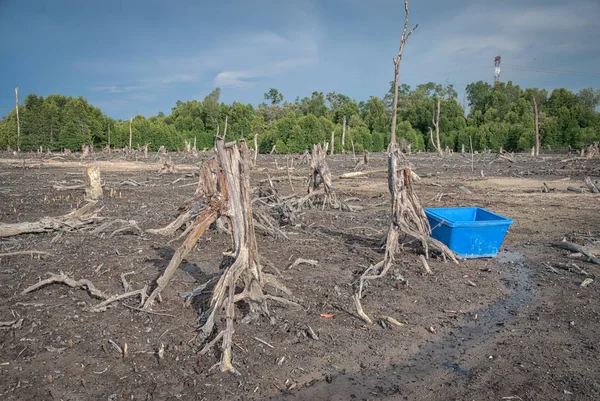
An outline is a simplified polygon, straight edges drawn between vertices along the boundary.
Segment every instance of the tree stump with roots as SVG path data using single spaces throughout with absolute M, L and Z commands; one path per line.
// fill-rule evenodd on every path
M 401 233 L 408 237 L 417 240 L 422 244 L 426 258 L 428 258 L 430 248 L 440 252 L 444 260 L 449 259 L 457 263 L 460 258 L 445 245 L 439 241 L 431 237 L 431 229 L 423 209 L 413 188 L 413 175 L 398 146 L 392 146 L 388 158 L 388 187 L 391 199 L 391 222 L 385 240 L 386 244 L 384 259 L 376 264 L 371 266 L 361 275 L 357 292 L 354 297 L 355 305 L 360 316 L 367 323 L 371 325 L 372 321 L 362 308 L 361 301 L 364 285 L 366 281 L 383 277 L 388 273 L 394 262 L 396 253 L 399 247 L 399 237 Z
M 338 200 L 332 184 L 331 172 L 326 161 L 327 150 L 322 147 L 321 144 L 314 144 L 312 152 L 309 177 L 306 195 L 296 200 L 290 201 L 296 204 L 298 210 L 306 206 L 314 206 L 313 199 L 323 194 L 323 198 L 322 209 L 327 205 L 335 209 L 354 211 L 360 207 L 352 206 L 343 201 Z M 322 182 L 323 189 L 319 188 Z
M 262 272 L 255 236 L 253 220 L 251 192 L 249 184 L 249 151 L 245 141 L 241 140 L 241 151 L 235 142 L 225 144 L 221 138 L 217 136 L 216 143 L 217 157 L 208 161 L 203 167 L 195 199 L 190 201 L 188 207 L 197 217 L 190 227 L 189 232 L 183 243 L 175 252 L 167 268 L 157 281 L 156 286 L 144 305 L 145 309 L 150 308 L 161 292 L 166 286 L 181 262 L 192 249 L 209 226 L 219 218 L 224 218 L 231 230 L 233 249 L 229 254 L 236 260 L 223 271 L 214 289 L 208 308 L 200 319 L 205 321 L 200 330 L 199 337 L 203 342 L 214 335 L 210 345 L 222 339 L 222 355 L 219 363 L 221 371 L 239 374 L 232 363 L 232 338 L 234 330 L 235 303 L 244 302 L 248 305 L 249 313 L 244 317 L 244 321 L 250 321 L 262 316 L 269 316 L 268 301 L 297 306 L 297 304 L 284 298 L 269 294 L 265 291 L 267 287 L 291 295 L 284 286 L 278 283 L 274 275 Z M 223 319 L 225 327 L 215 335 L 215 328 Z

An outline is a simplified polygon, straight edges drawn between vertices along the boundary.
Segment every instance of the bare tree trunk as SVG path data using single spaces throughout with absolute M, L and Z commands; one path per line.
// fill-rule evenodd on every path
M 331 136 L 331 146 L 330 155 L 333 155 L 334 153 L 334 131 L 332 131 Z
M 224 123 L 223 140 L 225 141 L 227 131 L 228 121 L 228 116 L 226 116 L 225 123 Z
M 532 94 L 532 98 L 534 107 L 534 112 L 535 132 L 536 140 L 535 153 L 535 157 L 539 157 L 541 142 L 539 130 L 538 119 L 538 110 L 537 103 L 535 98 Z
M 20 151 L 20 126 L 19 113 L 18 94 L 18 85 L 15 89 L 16 105 L 16 111 L 17 131 L 17 151 Z
M 405 10 L 405 20 L 398 53 L 397 57 L 393 59 L 394 67 L 394 92 L 392 110 L 392 120 L 391 129 L 390 144 L 395 145 L 396 141 L 395 131 L 396 133 L 397 109 L 398 99 L 399 79 L 399 75 L 400 61 L 401 63 L 403 49 L 407 39 L 414 31 L 418 27 L 418 23 L 407 33 L 409 15 L 408 0 L 404 0 Z
M 435 114 L 432 115 L 432 122 L 436 130 L 436 144 L 432 144 L 440 157 L 443 157 L 443 152 L 441 148 L 440 138 L 439 125 L 440 111 L 441 101 L 439 98 L 437 101 L 437 118 L 435 119 L 434 120 Z M 430 134 L 431 136 L 431 132 L 430 130 Z
M 130 118 L 129 127 L 129 151 L 133 150 L 132 149 L 132 118 Z
M 110 138 L 111 140 L 110 131 L 110 123 L 108 123 L 108 132 L 107 149 L 110 154 Z
M 341 143 L 342 149 L 342 153 L 346 152 L 345 151 L 345 145 L 346 127 L 346 116 L 344 116 L 343 121 L 343 127 Z
M 472 136 L 469 137 L 470 142 L 471 158 L 471 166 L 472 174 L 474 171 L 474 151 L 473 147 Z
M 443 258 L 457 262 L 459 258 L 444 244 L 430 236 L 431 230 L 426 216 L 412 185 L 413 175 L 399 148 L 394 146 L 388 156 L 388 187 L 391 199 L 391 221 L 387 235 L 384 259 L 378 263 L 369 267 L 360 278 L 358 290 L 354 299 L 359 314 L 367 324 L 372 324 L 372 321 L 362 309 L 361 301 L 364 282 L 385 276 L 393 265 L 395 260 L 395 254 L 398 250 L 400 234 L 421 242 L 426 259 L 429 257 L 429 247 L 433 248 L 442 254 Z
M 257 141 L 258 134 L 255 134 L 254 137 L 254 151 L 253 164 L 255 167 L 257 162 L 258 146 L 258 139 Z
M 85 170 L 84 174 L 84 178 L 86 186 L 86 198 L 90 200 L 97 200 L 103 198 L 103 191 L 101 183 L 100 172 L 99 167 L 90 167 Z

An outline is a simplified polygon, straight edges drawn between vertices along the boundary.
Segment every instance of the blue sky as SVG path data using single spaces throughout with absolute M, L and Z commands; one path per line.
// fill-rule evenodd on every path
M 270 87 L 278 88 L 287 100 L 308 96 L 314 91 L 343 93 L 358 100 L 366 100 L 370 95 L 383 96 L 393 78 L 392 58 L 397 52 L 404 16 L 402 0 L 280 0 L 162 1 L 0 0 L 0 115 L 6 115 L 14 105 L 14 87 L 19 84 L 21 97 L 33 92 L 44 96 L 53 93 L 84 97 L 111 117 L 124 119 L 137 114 L 154 115 L 160 111 L 168 113 L 177 100 L 203 99 L 214 87 L 220 86 L 223 102 L 238 101 L 258 105 Z M 411 0 L 410 25 L 420 24 L 406 45 L 400 73 L 401 82 L 415 86 L 429 81 L 455 83 L 461 103 L 465 85 L 478 80 L 493 81 L 493 57 L 502 55 L 502 80 L 511 80 L 523 87 L 568 88 L 600 87 L 600 23 L 600 3 L 596 0 L 546 1 L 483 1 Z

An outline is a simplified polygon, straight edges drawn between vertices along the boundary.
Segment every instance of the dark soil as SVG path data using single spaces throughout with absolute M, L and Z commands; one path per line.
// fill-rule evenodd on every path
M 232 361 L 241 374 L 239 378 L 210 369 L 220 358 L 219 347 L 200 357 L 196 339 L 200 302 L 186 308 L 181 295 L 215 276 L 230 245 L 229 235 L 208 231 L 178 270 L 152 315 L 122 306 L 138 307 L 137 299 L 129 299 L 97 314 L 85 309 L 100 302 L 83 290 L 55 283 L 23 296 L 20 292 L 49 273 L 65 272 L 76 279 L 87 278 L 107 294 L 122 294 L 121 273 L 135 271 L 126 277 L 135 290 L 153 282 L 164 269 L 181 240 L 130 231 L 95 236 L 86 231 L 30 234 L 0 239 L 0 252 L 31 250 L 51 252 L 52 256 L 0 256 L 0 322 L 23 321 L 13 327 L 0 327 L 0 399 L 7 400 L 195 400 L 244 399 L 335 400 L 361 399 L 600 400 L 600 298 L 597 281 L 582 289 L 583 275 L 565 270 L 551 271 L 545 264 L 574 262 L 594 277 L 600 274 L 600 266 L 567 257 L 570 252 L 547 246 L 564 238 L 583 245 L 600 243 L 600 195 L 569 192 L 567 186 L 583 186 L 584 176 L 600 177 L 600 160 L 560 160 L 566 157 L 546 156 L 537 161 L 521 154 L 513 164 L 490 155 L 475 155 L 473 171 L 470 156 L 455 154 L 441 159 L 432 155 L 413 155 L 408 158 L 422 181 L 414 185 L 423 207 L 481 206 L 514 220 L 498 258 L 466 260 L 457 265 L 430 258 L 433 275 L 426 275 L 413 245 L 398 254 L 394 271 L 385 278 L 369 282 L 362 305 L 370 316 L 388 315 L 408 325 L 399 328 L 378 323 L 368 327 L 357 317 L 352 300 L 354 280 L 370 265 L 384 258 L 380 242 L 388 226 L 389 198 L 385 172 L 357 179 L 333 181 L 339 197 L 364 208 L 354 213 L 318 208 L 304 211 L 296 225 L 282 227 L 289 241 L 257 233 L 258 248 L 268 272 L 280 271 L 279 280 L 291 290 L 301 309 L 271 305 L 272 319 L 242 324 L 243 304 L 237 310 Z M 15 223 L 62 215 L 83 204 L 83 190 L 59 191 L 52 186 L 78 184 L 84 166 L 99 163 L 106 190 L 100 217 L 135 221 L 143 229 L 163 227 L 176 217 L 177 207 L 194 193 L 198 165 L 210 155 L 195 158 L 174 153 L 178 173 L 158 174 L 159 165 L 153 154 L 149 160 L 133 156 L 96 154 L 83 161 L 74 155 L 3 154 L 0 160 L 0 222 Z M 259 167 L 252 172 L 252 185 L 267 177 L 287 177 L 284 156 L 259 155 Z M 336 155 L 328 159 L 334 175 L 353 170 L 352 155 Z M 318 260 L 318 266 L 286 267 L 299 257 Z M 385 154 L 372 155 L 369 168 L 386 168 Z M 108 340 L 128 347 L 130 356 L 125 362 Z M 282 196 L 293 192 L 287 179 L 274 182 Z M 308 176 L 307 165 L 296 165 L 292 176 Z M 304 194 L 306 183 L 293 180 L 294 192 Z M 318 341 L 308 336 L 308 325 L 317 333 Z M 166 357 L 156 358 L 162 343 Z M 541 192 L 544 181 L 551 192 Z M 321 318 L 322 313 L 334 314 L 333 318 Z

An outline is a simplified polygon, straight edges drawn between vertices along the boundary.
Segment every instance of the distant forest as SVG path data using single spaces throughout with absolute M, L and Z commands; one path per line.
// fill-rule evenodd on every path
M 227 139 L 251 139 L 257 134 L 260 152 L 269 152 L 275 144 L 278 153 L 302 152 L 316 143 L 331 140 L 331 131 L 335 132 L 335 151 L 341 151 L 341 133 L 346 119 L 346 149 L 351 149 L 353 144 L 356 151 L 383 151 L 387 147 L 391 125 L 392 93 L 358 102 L 342 94 L 315 92 L 310 96 L 289 103 L 276 88 L 264 94 L 265 101 L 257 107 L 236 102 L 230 105 L 220 102 L 220 89 L 216 88 L 201 101 L 177 101 L 170 114 L 159 113 L 149 118 L 139 115 L 132 118 L 132 146 L 149 144 L 149 150 L 156 150 L 162 145 L 169 150 L 183 149 L 185 140 L 196 141 L 199 149 L 212 147 L 219 126 L 221 134 L 227 117 Z M 600 140 L 600 114 L 596 110 L 600 103 L 600 90 L 589 88 L 575 93 L 563 88 L 553 90 L 550 95 L 546 89 L 528 88 L 524 90 L 511 82 L 501 83 L 495 88 L 483 81 L 467 84 L 466 95 L 470 109 L 467 117 L 452 85 L 423 84 L 411 89 L 407 84 L 400 85 L 396 134 L 399 142 L 402 138 L 412 144 L 412 150 L 434 150 L 430 140 L 433 113 L 439 98 L 441 102 L 440 123 L 441 145 L 459 151 L 463 144 L 469 150 L 469 136 L 473 141 L 475 150 L 492 150 L 527 151 L 535 145 L 533 101 L 535 97 L 539 111 L 539 127 L 544 148 L 583 147 Z M 19 107 L 21 133 L 17 144 L 17 126 L 15 109 L 0 121 L 0 149 L 34 150 L 41 146 L 54 150 L 76 150 L 86 143 L 102 149 L 108 142 L 109 131 L 111 148 L 123 148 L 129 145 L 129 121 L 114 120 L 82 98 L 75 98 L 54 94 L 46 98 L 29 93 Z

